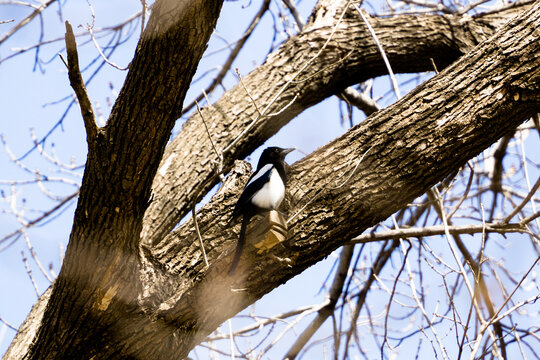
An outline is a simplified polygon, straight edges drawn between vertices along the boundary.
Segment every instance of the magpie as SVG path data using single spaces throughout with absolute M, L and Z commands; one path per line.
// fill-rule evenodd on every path
M 285 195 L 285 189 L 287 180 L 286 167 L 284 159 L 287 154 L 296 149 L 292 148 L 285 149 L 277 147 L 268 147 L 262 153 L 258 163 L 256 171 L 252 174 L 237 202 L 233 211 L 233 220 L 242 216 L 240 233 L 234 257 L 228 273 L 232 274 L 238 264 L 245 242 L 245 235 L 247 226 L 251 218 L 256 215 L 269 211 L 277 209 L 281 203 Z

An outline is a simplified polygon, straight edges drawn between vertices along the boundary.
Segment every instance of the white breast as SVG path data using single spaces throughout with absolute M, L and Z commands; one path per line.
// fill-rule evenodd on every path
M 264 209 L 273 210 L 277 209 L 281 203 L 284 197 L 285 193 L 285 186 L 277 170 L 274 168 L 271 170 L 270 181 L 263 186 L 251 199 L 252 203 L 257 206 Z

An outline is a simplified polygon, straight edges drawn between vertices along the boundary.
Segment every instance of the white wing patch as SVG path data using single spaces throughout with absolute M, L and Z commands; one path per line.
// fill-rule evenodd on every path
M 273 165 L 271 164 L 266 164 L 260 169 L 246 185 L 246 187 L 255 181 L 267 172 L 271 170 L 273 167 Z
M 270 210 L 274 210 L 278 208 L 282 201 L 284 197 L 285 193 L 285 187 L 283 182 L 277 170 L 269 164 L 264 166 L 261 170 L 252 180 L 253 181 L 259 177 L 267 171 L 269 171 L 264 169 L 268 166 L 272 167 L 270 177 L 270 181 L 267 183 L 252 197 L 251 202 L 258 207 Z

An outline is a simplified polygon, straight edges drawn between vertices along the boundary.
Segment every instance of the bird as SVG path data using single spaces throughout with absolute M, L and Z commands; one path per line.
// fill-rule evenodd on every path
M 233 274 L 238 264 L 245 242 L 245 235 L 247 226 L 251 218 L 256 215 L 273 210 L 277 210 L 285 196 L 285 191 L 287 180 L 286 164 L 284 160 L 286 156 L 296 148 L 268 147 L 261 153 L 256 170 L 249 179 L 242 192 L 234 208 L 232 218 L 237 219 L 242 216 L 241 228 L 237 245 L 232 263 L 228 271 L 229 275 Z

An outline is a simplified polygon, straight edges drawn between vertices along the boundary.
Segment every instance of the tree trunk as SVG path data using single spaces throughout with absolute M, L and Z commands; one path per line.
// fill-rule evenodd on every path
M 97 130 L 96 136 L 88 139 L 89 151 L 72 230 L 62 268 L 55 283 L 35 341 L 26 357 L 30 359 L 75 359 L 79 358 L 110 359 L 149 358 L 150 347 L 141 347 L 141 323 L 148 323 L 146 315 L 138 304 L 138 297 L 144 286 L 140 277 L 139 237 L 142 227 L 143 216 L 149 201 L 152 181 L 192 78 L 217 20 L 221 6 L 221 1 L 163 0 L 156 2 L 146 30 L 140 41 L 125 82 L 106 126 Z
M 231 260 L 237 236 L 228 223 L 233 205 L 248 171 L 244 164 L 239 162 L 220 191 L 197 215 L 211 266 L 205 267 L 191 221 L 169 234 L 179 216 L 185 214 L 196 191 L 205 192 L 213 176 L 212 150 L 198 117 L 192 117 L 166 152 L 153 185 L 155 196 L 145 216 L 142 239 L 140 233 L 154 175 L 185 92 L 221 6 L 204 0 L 178 3 L 172 0 L 157 2 L 108 125 L 100 131 L 95 144 L 90 143 L 87 165 L 66 257 L 42 319 L 34 314 L 41 327 L 27 358 L 124 358 L 159 359 L 182 358 L 222 322 L 325 256 L 351 238 L 406 205 L 540 109 L 539 4 L 499 30 L 489 40 L 473 48 L 474 44 L 493 29 L 474 18 L 469 24 L 438 16 L 370 19 L 396 71 L 428 70 L 433 56 L 439 66 L 448 64 L 448 53 L 455 58 L 466 51 L 470 53 L 389 108 L 378 113 L 293 166 L 285 209 L 290 216 L 288 240 L 259 254 L 250 238 L 234 278 L 225 275 Z M 356 82 L 381 74 L 385 71 L 377 51 L 357 13 L 351 11 L 336 27 L 325 25 L 318 28 L 316 15 L 301 34 L 285 43 L 266 63 L 243 80 L 252 96 L 267 116 L 259 118 L 246 135 L 234 140 L 257 116 L 242 87 L 235 88 L 203 113 L 215 142 L 225 153 L 225 167 L 230 167 L 235 156 L 245 155 L 302 110 Z M 5 358 L 20 358 L 25 348 L 13 345 L 26 339 L 17 337 Z M 140 263 L 139 242 L 144 240 L 146 244 Z M 390 39 L 400 35 L 399 43 Z

